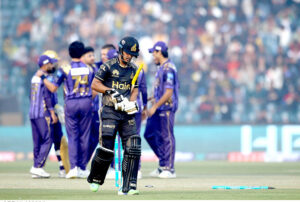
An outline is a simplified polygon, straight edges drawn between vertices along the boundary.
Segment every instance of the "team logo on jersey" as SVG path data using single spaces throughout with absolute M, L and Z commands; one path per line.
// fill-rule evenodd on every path
M 136 52 L 136 44 L 135 44 L 131 47 L 131 51 Z
M 131 79 L 133 79 L 134 76 L 132 71 L 130 78 Z
M 119 71 L 115 69 L 114 71 L 113 69 L 112 76 L 113 77 L 119 77 Z
M 101 69 L 104 71 L 106 71 L 106 69 L 105 65 L 101 65 L 100 68 Z

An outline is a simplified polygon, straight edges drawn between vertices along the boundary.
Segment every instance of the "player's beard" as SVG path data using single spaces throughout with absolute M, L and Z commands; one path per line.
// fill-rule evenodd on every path
M 56 68 L 55 67 L 51 68 L 53 69 L 47 70 L 47 73 L 52 74 L 56 71 Z
M 55 72 L 58 67 L 58 63 L 54 63 L 52 67 L 52 69 L 48 70 L 47 69 L 47 73 L 52 74 Z

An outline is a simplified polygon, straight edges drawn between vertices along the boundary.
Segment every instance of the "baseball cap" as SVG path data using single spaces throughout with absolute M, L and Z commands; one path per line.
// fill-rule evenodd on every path
M 107 53 L 107 57 L 109 60 L 118 56 L 117 50 L 115 49 L 110 49 Z
M 149 51 L 149 53 L 153 53 L 155 50 L 158 51 L 167 51 L 168 49 L 167 45 L 163 41 L 159 41 L 155 43 L 153 47 L 153 48 L 148 49 Z
M 46 55 L 41 55 L 39 58 L 38 63 L 39 67 L 41 67 L 46 64 L 51 63 L 53 64 L 54 63 L 58 61 L 55 59 L 53 59 Z

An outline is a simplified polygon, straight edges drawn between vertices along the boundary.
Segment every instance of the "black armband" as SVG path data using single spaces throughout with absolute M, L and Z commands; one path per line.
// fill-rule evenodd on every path
M 47 78 L 45 75 L 42 75 L 41 78 L 42 81 Z

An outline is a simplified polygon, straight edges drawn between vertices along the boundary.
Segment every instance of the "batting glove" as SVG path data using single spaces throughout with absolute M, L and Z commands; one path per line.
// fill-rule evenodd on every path
M 110 96 L 116 110 L 117 106 L 116 106 L 117 104 L 122 102 L 124 99 L 123 95 L 122 95 L 117 91 L 114 89 L 110 89 L 112 90 L 107 90 L 105 91 L 105 95 L 109 95 Z
M 136 101 L 129 101 L 125 104 L 125 108 L 124 111 L 128 113 L 127 114 L 131 115 L 136 113 L 140 110 L 139 109 L 138 105 Z

